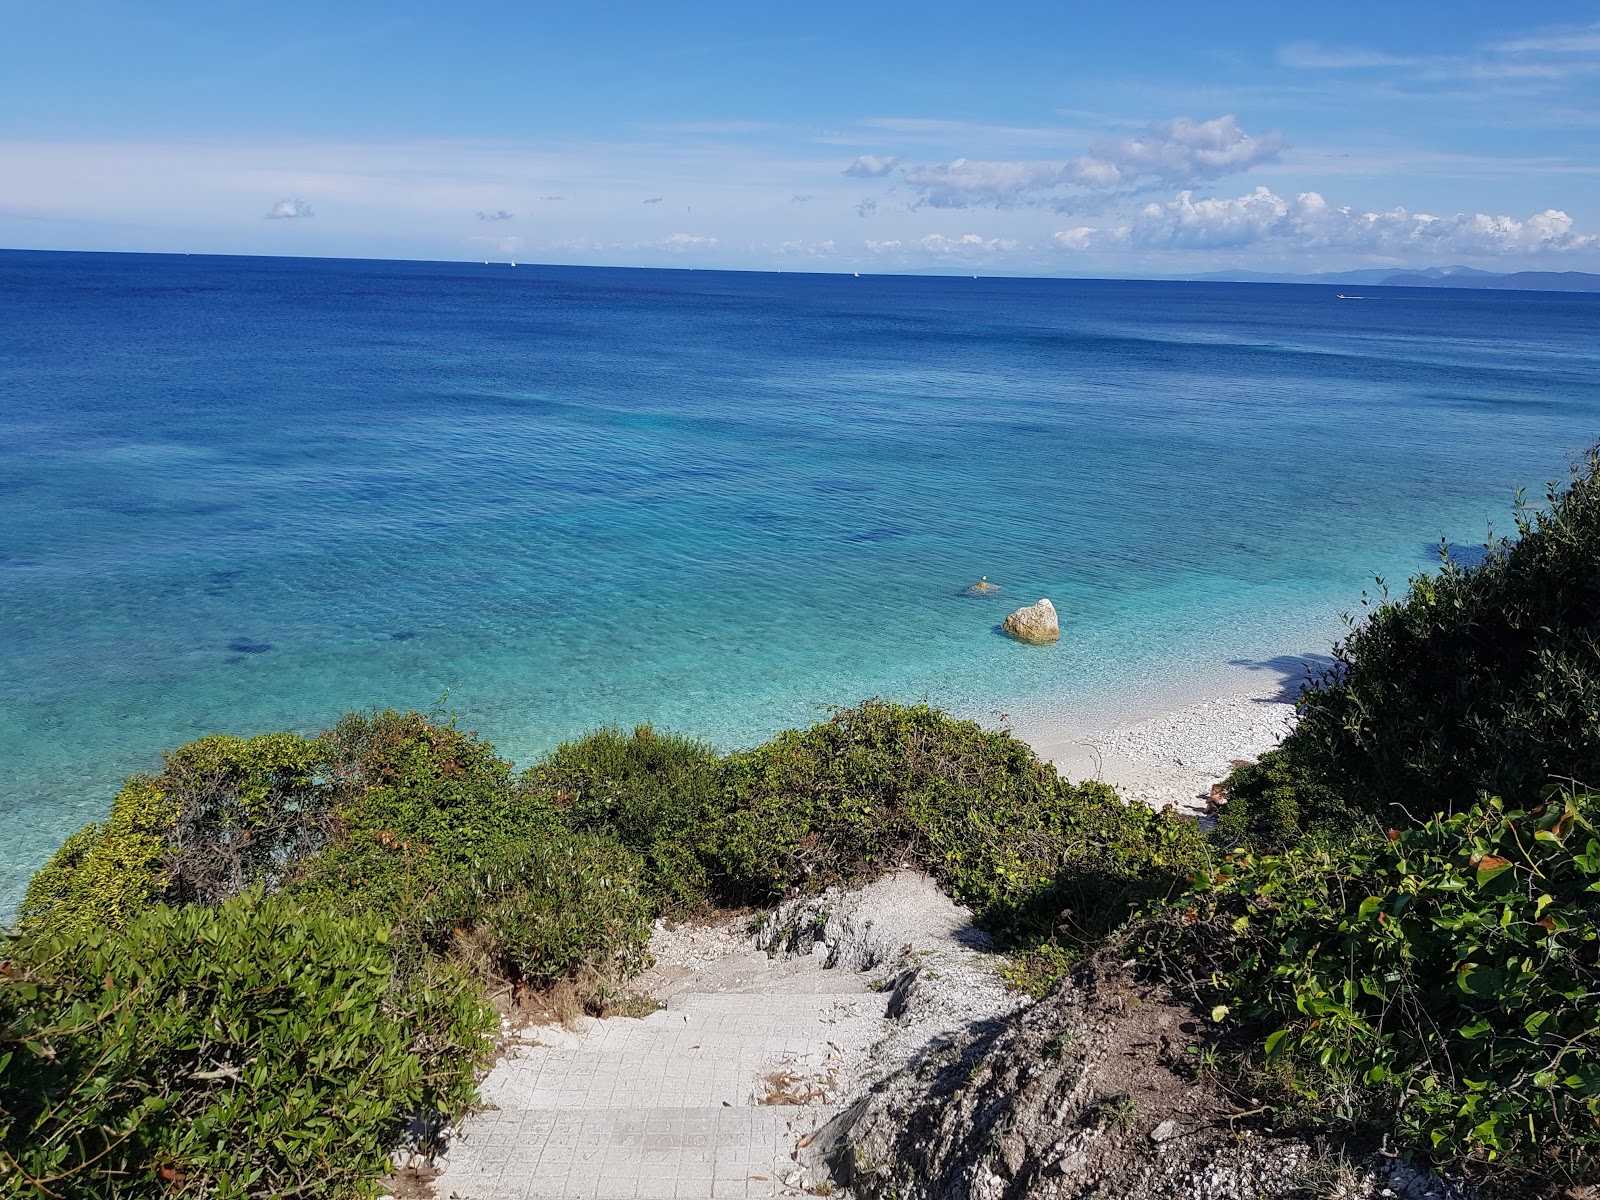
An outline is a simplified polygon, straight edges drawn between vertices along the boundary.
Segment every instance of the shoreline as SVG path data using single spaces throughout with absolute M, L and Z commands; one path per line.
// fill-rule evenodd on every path
M 1204 677 L 1141 694 L 1138 700 L 1090 722 L 1065 713 L 1031 714 L 1014 732 L 1045 761 L 1053 764 L 1064 778 L 1077 782 L 1096 780 L 1117 787 L 1125 796 L 1158 807 L 1169 804 L 1187 815 L 1205 815 L 1212 787 L 1228 775 L 1238 760 L 1254 760 L 1281 742 L 1297 721 L 1295 702 L 1306 681 L 1306 672 L 1329 662 L 1325 653 L 1283 657 L 1264 664 L 1230 665 Z

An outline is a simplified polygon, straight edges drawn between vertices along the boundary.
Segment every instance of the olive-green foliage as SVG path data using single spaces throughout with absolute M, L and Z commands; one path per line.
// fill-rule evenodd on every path
M 159 776 L 133 776 L 115 799 L 105 825 L 89 825 L 68 840 L 31 882 L 20 911 L 21 927 L 41 932 L 91 929 L 123 924 L 156 901 L 220 900 L 253 884 L 274 882 L 282 864 L 303 853 L 319 839 L 319 817 L 326 800 L 327 747 L 292 734 L 273 733 L 247 739 L 219 736 L 202 739 L 169 753 Z
M 583 966 L 626 975 L 638 966 L 653 912 L 642 893 L 640 862 L 607 837 L 568 833 L 554 804 L 535 789 L 516 786 L 509 763 L 495 755 L 493 746 L 478 737 L 412 712 L 346 716 L 326 738 L 334 753 L 338 784 L 333 835 L 322 850 L 297 865 L 289 888 L 294 894 L 331 910 L 379 913 L 395 926 L 403 951 L 461 957 L 492 980 L 543 987 Z
M 1197 877 L 1190 891 L 1143 930 L 1144 951 L 1219 1007 L 1213 1015 L 1253 1035 L 1258 1056 L 1286 1082 L 1316 1125 L 1369 1124 L 1446 1160 L 1496 1161 L 1549 1176 L 1593 1180 L 1600 1174 L 1600 843 L 1593 821 L 1597 798 L 1552 791 L 1530 811 L 1511 809 L 1494 799 L 1385 834 L 1267 855 L 1240 848 Z
M 493 746 L 481 738 L 418 714 L 389 712 L 347 715 L 325 737 L 332 750 L 337 787 L 334 805 L 335 831 L 327 847 L 301 869 L 302 885 L 317 883 L 330 904 L 379 910 L 399 918 L 456 871 L 497 855 L 556 825 L 549 807 L 515 790 L 511 764 L 497 756 Z
M 1310 772 L 1294 748 L 1278 747 L 1266 751 L 1259 760 L 1236 767 L 1222 784 L 1228 800 L 1216 819 L 1216 840 L 1231 846 L 1251 841 L 1264 846 L 1292 844 L 1299 836 L 1334 837 L 1378 827 L 1376 815 L 1347 800 L 1343 789 Z
M 610 837 L 552 832 L 502 848 L 493 858 L 481 860 L 452 874 L 424 904 L 413 925 L 429 946 L 442 953 L 453 953 L 487 968 L 492 977 L 542 989 L 587 967 L 623 980 L 644 967 L 654 906 L 644 891 L 644 863 Z
M 0 974 L 0 1196 L 344 1196 L 370 1193 L 401 1124 L 412 1112 L 458 1111 L 471 1095 L 474 1070 L 486 1060 L 494 1018 L 462 975 L 437 967 L 403 981 L 395 977 L 381 920 L 329 916 L 251 891 L 216 907 L 157 907 L 121 927 L 33 936 L 7 946 Z
M 729 898 L 764 903 L 792 888 L 860 882 L 907 863 L 928 870 L 1006 945 L 1028 944 L 1057 930 L 1074 938 L 1091 936 L 1123 920 L 1131 902 L 1163 891 L 1203 848 L 1192 824 L 1123 800 L 1102 784 L 1067 785 L 1019 740 L 929 708 L 869 701 L 808 729 L 780 734 L 769 743 L 724 761 L 725 812 L 704 838 L 709 869 Z
M 605 728 L 559 747 L 524 777 L 523 787 L 547 796 L 561 807 L 564 824 L 575 830 L 609 833 L 644 858 L 646 887 L 665 912 L 678 916 L 706 906 L 713 900 L 712 882 L 702 857 L 702 837 L 724 807 L 720 769 L 716 753 L 702 742 L 656 731 L 644 724 L 627 736 L 614 728 Z
M 1276 781 L 1237 776 L 1227 784 L 1231 801 L 1271 819 L 1261 783 L 1295 789 L 1300 812 L 1270 833 L 1283 844 L 1302 826 L 1349 823 L 1355 814 L 1368 814 L 1387 825 L 1449 811 L 1492 793 L 1518 805 L 1531 805 L 1551 779 L 1600 782 L 1600 453 L 1591 450 L 1564 490 L 1551 487 L 1542 513 L 1517 506 L 1515 538 L 1495 542 L 1483 564 L 1463 569 L 1446 560 L 1438 574 L 1416 577 L 1403 599 L 1378 603 L 1337 650 L 1338 670 L 1301 700 L 1302 721 L 1282 746 Z M 1239 825 L 1257 821 L 1240 811 L 1231 818 Z

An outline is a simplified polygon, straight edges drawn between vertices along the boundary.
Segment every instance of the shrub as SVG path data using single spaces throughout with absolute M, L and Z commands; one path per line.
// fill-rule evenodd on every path
M 1203 850 L 1192 824 L 1123 800 L 1102 784 L 1067 785 L 1022 742 L 923 705 L 905 706 L 870 701 L 806 730 L 785 732 L 759 748 L 726 761 L 727 810 L 705 840 L 710 868 L 732 898 L 764 903 L 790 888 L 857 883 L 906 864 L 925 868 L 1007 945 L 1036 941 L 1059 928 L 1077 938 L 1121 922 L 1133 897 L 1164 890 L 1174 869 Z
M 292 893 L 329 910 L 380 914 L 396 931 L 396 951 L 413 961 L 437 954 L 466 963 L 487 982 L 543 988 L 588 968 L 604 976 L 626 976 L 640 969 L 655 907 L 646 894 L 643 863 L 610 836 L 568 832 L 556 802 L 537 788 L 515 784 L 509 763 L 496 756 L 492 744 L 412 712 L 347 716 L 327 737 L 335 758 L 338 794 L 329 841 L 320 852 L 298 864 L 291 886 Z
M 654 908 L 642 888 L 642 862 L 612 839 L 593 835 L 551 833 L 492 860 L 477 863 L 448 879 L 424 908 L 417 922 L 419 934 L 435 949 L 468 959 L 486 976 L 541 990 L 588 967 L 608 978 L 625 979 L 644 967 Z
M 702 857 L 701 838 L 723 808 L 720 764 L 713 750 L 702 742 L 655 731 L 650 725 L 641 725 L 628 736 L 613 728 L 602 729 L 576 741 L 563 744 L 524 776 L 523 787 L 551 797 L 569 829 L 609 833 L 643 858 L 645 886 L 660 908 L 677 917 L 707 906 L 712 901 L 712 883 Z
M 1595 1178 L 1600 1148 L 1600 969 L 1596 964 L 1600 910 L 1600 840 L 1591 821 L 1596 798 L 1554 794 L 1527 813 L 1490 799 L 1457 813 L 1340 846 L 1302 847 L 1274 856 L 1239 849 L 1197 879 L 1183 900 L 1145 929 L 1142 942 L 1169 975 L 1187 979 L 1225 1021 L 1253 1033 L 1262 1059 L 1285 1080 L 1316 1123 L 1372 1124 L 1447 1159 L 1494 1160 L 1551 1174 Z
M 284 732 L 243 739 L 218 735 L 190 743 L 167 754 L 161 775 L 132 777 L 117 796 L 105 825 L 89 825 L 70 838 L 31 882 L 20 910 L 22 927 L 42 932 L 119 926 L 156 902 L 219 901 L 250 886 L 274 884 L 284 866 L 316 844 L 320 837 L 319 818 L 327 800 L 327 750 L 324 744 Z
M 1284 845 L 1308 825 L 1351 826 L 1365 813 L 1387 825 L 1465 805 L 1492 793 L 1520 806 L 1535 803 L 1543 785 L 1557 778 L 1600 783 L 1600 451 L 1591 450 L 1565 489 L 1550 488 L 1543 512 L 1516 508 L 1516 537 L 1493 543 L 1483 564 L 1463 569 L 1447 559 L 1437 574 L 1416 576 L 1400 601 L 1381 600 L 1336 650 L 1337 669 L 1301 698 L 1301 722 L 1283 744 L 1278 761 L 1265 773 L 1241 772 L 1225 783 L 1234 826 L 1267 822 L 1273 840 Z M 1271 811 L 1274 789 L 1291 790 L 1300 810 Z
M 347 715 L 325 736 L 331 752 L 336 789 L 326 847 L 299 864 L 292 879 L 295 892 L 335 910 L 379 912 L 396 921 L 416 912 L 426 900 L 459 873 L 483 861 L 497 861 L 544 830 L 559 827 L 549 806 L 522 796 L 514 789 L 511 768 L 485 740 L 417 714 L 392 712 Z
M 387 1149 L 410 1114 L 460 1110 L 472 1097 L 473 1071 L 486 1060 L 493 1017 L 461 976 L 437 969 L 402 981 L 394 975 L 381 921 L 330 916 L 252 891 L 217 907 L 155 908 L 116 930 L 101 928 L 30 937 L 11 943 L 0 977 L 0 1195 L 155 1196 L 183 1193 L 221 1197 L 364 1194 L 387 1167 Z

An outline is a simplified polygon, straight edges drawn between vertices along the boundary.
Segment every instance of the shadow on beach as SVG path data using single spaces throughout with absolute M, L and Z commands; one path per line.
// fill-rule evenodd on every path
M 1280 677 L 1278 687 L 1272 694 L 1258 697 L 1258 702 L 1295 703 L 1306 688 L 1319 681 L 1337 668 L 1337 661 L 1329 654 L 1307 654 L 1303 655 L 1282 655 L 1260 660 L 1242 658 L 1229 660 L 1229 665 L 1252 671 L 1269 672 Z

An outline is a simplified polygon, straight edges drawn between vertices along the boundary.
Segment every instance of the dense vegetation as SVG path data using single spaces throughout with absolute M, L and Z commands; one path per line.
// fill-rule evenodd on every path
M 1228 781 L 1227 829 L 1288 844 L 1303 829 L 1341 830 L 1364 824 L 1394 825 L 1466 808 L 1488 794 L 1528 807 L 1552 779 L 1600 784 L 1600 457 L 1593 450 L 1564 489 L 1551 488 L 1542 511 L 1516 506 L 1516 537 L 1491 541 L 1482 565 L 1464 568 L 1445 556 L 1439 571 L 1413 579 L 1402 600 L 1382 597 L 1337 650 L 1334 670 L 1302 699 L 1302 722 L 1279 748 Z
M 1600 462 L 1592 451 L 1565 489 L 1551 489 L 1544 512 L 1517 511 L 1515 538 L 1491 543 L 1483 564 L 1415 578 L 1401 599 L 1384 598 L 1337 650 L 1338 667 L 1302 697 L 1302 722 L 1280 747 L 1226 780 L 1216 859 L 1177 903 L 1154 916 L 1136 935 L 1158 969 L 1192 988 L 1245 1046 L 1234 1062 L 1255 1089 L 1275 1083 L 1285 1113 L 1312 1124 L 1387 1133 L 1443 1162 L 1484 1170 L 1526 1196 L 1539 1186 L 1600 1180 L 1600 843 L 1593 823 L 1600 800 L 1586 790 L 1600 775 Z
M 921 707 L 868 703 L 749 751 L 720 757 L 701 744 L 650 730 L 603 730 L 564 746 L 519 776 L 485 741 L 442 720 L 393 712 L 351 715 L 320 737 L 208 738 L 170 753 L 161 774 L 130 779 L 105 822 L 71 837 L 30 886 L 0 980 L 0 1194 L 172 1195 L 356 1194 L 372 1185 L 407 1120 L 463 1109 L 488 1050 L 495 1000 L 575 980 L 598 1006 L 643 965 L 651 920 L 723 906 L 767 903 L 795 890 L 866 880 L 903 862 L 923 866 L 974 907 L 1005 945 L 1026 949 L 1054 938 L 1083 939 L 1115 928 L 1134 906 L 1171 893 L 1200 862 L 1204 846 L 1191 824 L 1123 802 L 1107 787 L 1067 785 L 1017 740 Z

